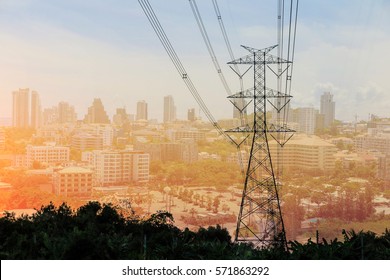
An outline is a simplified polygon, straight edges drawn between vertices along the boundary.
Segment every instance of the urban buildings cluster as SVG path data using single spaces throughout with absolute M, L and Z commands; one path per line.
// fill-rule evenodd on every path
M 199 143 L 206 143 L 220 139 L 211 125 L 196 118 L 195 109 L 189 108 L 186 120 L 178 120 L 173 96 L 169 95 L 163 98 L 163 117 L 161 123 L 148 121 L 148 104 L 145 100 L 138 101 L 135 114 L 129 114 L 125 108 L 117 108 L 111 120 L 104 108 L 104 104 L 99 98 L 95 98 L 83 118 L 78 118 L 73 105 L 61 101 L 55 106 L 42 110 L 39 95 L 35 90 L 30 93 L 29 89 L 19 89 L 13 93 L 13 126 L 21 128 L 31 127 L 35 129 L 32 143 L 28 144 L 24 154 L 12 155 L 13 167 L 29 169 L 49 176 L 53 183 L 53 192 L 59 195 L 71 196 L 75 195 L 84 196 L 90 195 L 94 187 L 106 187 L 132 184 L 136 185 L 149 181 L 150 161 L 183 161 L 189 163 L 206 159 L 222 160 L 238 164 L 240 160 L 247 161 L 249 151 L 242 150 L 239 156 L 236 152 L 222 156 L 217 152 L 207 153 L 198 149 Z M 330 92 L 325 92 L 320 99 L 319 110 L 313 107 L 295 108 L 287 107 L 288 115 L 287 120 L 288 126 L 297 132 L 283 149 L 283 156 L 275 163 L 286 168 L 297 168 L 327 171 L 335 168 L 337 160 L 345 166 L 358 165 L 375 165 L 379 178 L 390 180 L 390 121 L 372 118 L 368 123 L 354 124 L 335 123 L 335 102 Z M 232 118 L 219 121 L 220 126 L 227 129 L 241 125 L 235 108 Z M 0 129 L 0 149 L 5 149 L 6 138 L 4 129 Z M 341 133 L 336 137 L 321 137 L 317 135 L 328 135 L 331 128 L 337 129 Z M 275 141 L 270 141 L 271 153 L 276 155 L 278 149 Z M 246 104 L 242 100 L 235 107 Z

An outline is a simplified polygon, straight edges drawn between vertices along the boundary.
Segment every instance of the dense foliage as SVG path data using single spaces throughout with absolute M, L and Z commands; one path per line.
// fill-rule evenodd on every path
M 280 248 L 256 249 L 247 244 L 239 244 L 232 242 L 228 230 L 218 227 L 200 228 L 196 233 L 187 229 L 181 230 L 174 226 L 172 214 L 165 212 L 157 212 L 147 219 L 140 219 L 136 217 L 125 217 L 110 205 L 102 205 L 97 202 L 90 202 L 75 211 L 65 204 L 56 207 L 52 204 L 43 207 L 32 216 L 24 216 L 17 218 L 12 214 L 8 213 L 0 219 L 0 259 L 7 259 L 390 259 L 390 232 L 386 231 L 382 236 L 377 236 L 371 232 L 344 232 L 345 241 L 341 242 L 337 240 L 328 242 L 324 240 L 320 243 L 308 241 L 305 245 L 295 241 L 289 243 L 290 248 L 288 252 Z

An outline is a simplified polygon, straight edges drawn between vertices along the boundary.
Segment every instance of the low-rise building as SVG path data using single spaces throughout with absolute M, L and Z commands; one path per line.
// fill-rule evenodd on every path
M 86 133 L 78 133 L 80 134 L 73 135 L 71 141 L 71 147 L 76 150 L 80 151 L 91 150 L 101 150 L 103 147 L 103 136 L 99 135 L 92 134 Z
M 150 164 L 149 159 L 149 154 L 140 151 L 122 150 L 96 150 L 82 153 L 82 160 L 87 162 L 93 166 L 96 176 L 96 181 L 99 186 L 118 185 L 134 182 L 147 182 L 149 179 L 149 168 Z
M 270 141 L 269 145 L 273 161 L 276 167 L 278 163 L 283 165 L 283 167 L 288 169 L 292 167 L 305 169 L 324 170 L 332 170 L 335 166 L 335 160 L 336 146 L 316 136 L 309 136 L 297 134 L 295 135 L 281 148 L 282 154 L 279 158 L 279 163 L 278 161 L 277 154 L 278 144 L 274 141 Z
M 70 148 L 63 146 L 56 146 L 52 143 L 53 144 L 49 144 L 42 146 L 27 145 L 26 150 L 26 159 L 27 167 L 29 168 L 33 167 L 34 163 L 38 163 L 42 165 L 48 166 L 57 164 L 61 164 L 63 162 L 69 161 L 70 153 Z
M 151 160 L 165 161 L 181 161 L 190 163 L 198 160 L 198 152 L 197 143 L 191 139 L 182 139 L 181 141 L 175 142 L 161 143 L 137 142 L 135 146 L 137 150 L 142 150 L 149 154 Z
M 173 142 L 175 142 L 184 139 L 191 139 L 197 142 L 198 141 L 202 141 L 206 140 L 206 135 L 204 131 L 202 131 L 195 129 L 182 129 L 180 130 L 167 130 L 167 137 Z
M 90 197 L 92 193 L 92 189 L 94 185 L 94 174 L 92 170 L 85 168 L 84 167 L 72 167 L 66 167 L 56 171 L 53 175 L 53 179 L 54 191 L 56 195 L 61 195 L 67 197 Z
M 369 134 L 361 136 L 354 138 L 354 142 L 356 150 L 359 152 L 364 152 L 370 150 L 376 150 L 384 154 L 390 155 L 390 133 L 382 133 L 378 134 L 370 135 Z

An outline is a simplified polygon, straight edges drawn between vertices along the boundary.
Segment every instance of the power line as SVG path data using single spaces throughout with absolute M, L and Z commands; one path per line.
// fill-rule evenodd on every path
M 228 85 L 220 66 L 211 43 L 207 32 L 205 27 L 201 16 L 195 0 L 189 0 L 189 3 L 191 7 L 191 9 L 195 18 L 201 34 L 203 39 L 211 58 L 215 68 L 224 87 L 227 94 L 230 95 L 233 93 Z
M 217 130 L 221 134 L 223 135 L 231 141 L 234 142 L 234 140 L 227 134 L 224 131 L 219 125 L 207 107 L 190 78 L 179 58 L 177 54 L 169 40 L 165 32 L 151 6 L 148 0 L 138 0 L 138 1 L 149 21 L 152 27 L 159 39 L 179 74 L 183 81 L 201 109 L 208 119 Z

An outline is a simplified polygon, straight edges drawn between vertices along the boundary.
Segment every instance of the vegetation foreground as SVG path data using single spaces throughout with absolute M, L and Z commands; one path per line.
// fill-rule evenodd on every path
M 114 207 L 110 205 L 102 205 L 97 202 L 90 202 L 74 211 L 66 204 L 56 207 L 52 204 L 43 207 L 32 216 L 24 216 L 17 218 L 13 213 L 6 213 L 0 220 L 0 259 L 111 259 L 215 259 L 315 259 L 390 259 L 390 231 L 386 230 L 380 237 L 372 232 L 347 232 L 343 231 L 344 241 L 333 240 L 329 241 L 324 239 L 320 242 L 314 242 L 310 240 L 304 244 L 290 240 L 288 252 L 281 248 L 273 247 L 265 249 L 258 249 L 246 244 L 232 242 L 228 231 L 219 226 L 204 228 L 200 228 L 196 233 L 187 229 L 181 230 L 174 225 L 172 215 L 167 212 L 157 212 L 147 219 L 141 219 L 132 215 L 124 215 Z

